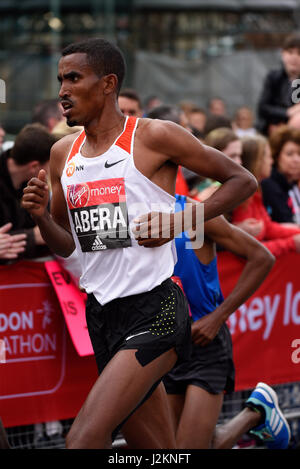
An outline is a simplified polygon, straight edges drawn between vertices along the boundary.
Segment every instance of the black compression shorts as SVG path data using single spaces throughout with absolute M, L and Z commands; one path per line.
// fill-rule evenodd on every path
M 93 294 L 88 294 L 86 309 L 86 317 L 88 329 L 98 368 L 99 374 L 118 351 L 128 349 L 137 349 L 136 358 L 143 367 L 171 348 L 175 348 L 179 359 L 186 359 L 190 353 L 191 334 L 187 301 L 181 289 L 171 279 L 167 279 L 160 285 L 148 292 L 116 299 L 102 306 L 96 299 Z
M 163 379 L 164 384 L 168 394 L 184 394 L 188 385 L 194 385 L 202 388 L 212 394 L 218 394 L 224 391 L 229 393 L 234 391 L 235 371 L 232 354 L 232 342 L 230 332 L 226 324 L 223 324 L 215 338 L 210 344 L 203 346 L 192 344 L 192 352 L 189 359 L 178 361 L 176 365 Z

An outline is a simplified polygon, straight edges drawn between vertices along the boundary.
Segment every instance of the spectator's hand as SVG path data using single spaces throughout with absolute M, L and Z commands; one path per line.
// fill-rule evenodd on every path
M 300 253 L 300 234 L 297 234 L 293 236 L 294 242 L 295 242 L 296 250 L 297 253 Z
M 191 328 L 192 336 L 192 341 L 197 345 L 203 346 L 207 345 L 214 339 L 218 332 L 223 322 L 219 318 L 215 318 L 213 312 L 199 319 L 193 323 Z
M 245 231 L 251 235 L 255 237 L 259 235 L 264 225 L 262 220 L 252 219 L 254 218 L 250 218 L 238 223 L 234 223 L 235 225 Z
M 296 114 L 296 113 L 300 112 L 300 103 L 298 103 L 293 105 L 287 109 L 287 115 L 289 118 Z
M 37 177 L 32 178 L 24 189 L 23 191 L 24 193 L 21 204 L 23 208 L 27 210 L 31 214 L 33 218 L 37 218 L 42 217 L 45 213 L 48 205 L 49 197 L 49 188 L 47 182 L 47 178 L 46 171 L 42 169 L 39 173 Z
M 35 226 L 33 229 L 35 244 L 38 245 L 44 245 L 46 244 L 41 235 L 40 230 L 38 226 Z
M 12 227 L 12 223 L 7 223 L 0 228 L 0 258 L 9 260 L 10 259 L 16 259 L 20 253 L 25 250 L 26 240 L 27 235 L 25 233 L 23 234 L 10 235 L 8 232 Z

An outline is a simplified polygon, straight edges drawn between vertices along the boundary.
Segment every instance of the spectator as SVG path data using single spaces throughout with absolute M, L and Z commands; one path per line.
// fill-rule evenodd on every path
M 263 203 L 261 191 L 259 188 L 256 193 L 241 205 L 234 210 L 232 216 L 232 222 L 252 234 L 254 234 L 242 224 L 247 221 L 251 227 L 251 221 L 259 223 L 261 229 L 254 236 L 266 246 L 276 258 L 289 252 L 300 252 L 300 230 L 297 226 L 293 227 L 287 227 L 271 220 Z M 262 136 L 248 137 L 243 140 L 242 162 L 243 166 L 251 172 L 257 179 L 259 183 L 264 179 L 270 176 L 273 161 L 270 148 L 267 139 Z
M 205 111 L 201 108 L 197 107 L 193 107 L 190 111 L 188 115 L 188 119 L 190 127 L 191 127 L 193 132 L 196 130 L 199 133 L 204 135 L 204 131 L 207 117 Z
M 223 116 L 227 116 L 226 105 L 223 99 L 219 97 L 213 97 L 209 102 L 208 106 L 208 110 L 210 114 L 214 115 Z
M 32 123 L 38 123 L 44 126 L 51 132 L 52 130 L 60 121 L 65 120 L 62 113 L 62 108 L 59 99 L 50 99 L 42 101 L 36 105 L 33 111 L 32 118 Z
M 144 103 L 144 117 L 148 117 L 148 113 L 153 109 L 163 104 L 161 100 L 155 95 L 151 95 L 147 97 Z
M 242 146 L 241 141 L 234 131 L 228 128 L 217 128 L 208 134 L 205 139 L 205 144 L 213 147 L 223 152 L 230 158 L 237 163 L 241 165 L 241 160 Z
M 294 186 L 300 178 L 300 130 L 295 129 L 284 125 L 283 127 L 274 132 L 270 138 L 270 142 L 274 164 L 270 177 L 262 181 L 261 186 L 262 186 L 263 200 L 269 214 L 273 221 L 281 223 L 295 223 L 295 214 L 297 206 L 293 206 L 293 199 L 291 196 L 291 192 Z
M 232 126 L 237 136 L 241 138 L 245 136 L 252 136 L 256 134 L 257 132 L 254 126 L 254 117 L 253 113 L 251 109 L 245 106 L 244 107 L 240 107 L 236 112 L 234 120 L 232 124 Z
M 39 230 L 26 210 L 21 207 L 20 203 L 23 193 L 23 189 L 30 178 L 38 174 L 40 168 L 47 168 L 50 155 L 50 151 L 51 147 L 56 140 L 54 136 L 50 135 L 46 128 L 38 124 L 29 124 L 24 127 L 17 136 L 13 148 L 3 153 L 0 159 L 0 227 L 8 223 L 12 223 L 12 228 L 9 234 L 13 235 L 22 233 L 27 235 L 26 240 L 26 244 L 24 252 L 19 254 L 18 258 L 23 257 L 30 258 L 37 257 L 50 253 L 41 236 Z
M 298 113 L 295 113 L 289 118 L 287 123 L 288 127 L 298 129 L 300 130 L 300 112 L 296 112 Z
M 205 144 L 223 152 L 227 156 L 235 161 L 236 163 L 241 164 L 241 159 L 242 145 L 240 140 L 231 128 L 224 127 L 220 127 L 210 132 L 206 137 L 204 141 Z M 198 184 L 191 193 L 190 196 L 200 200 L 204 200 L 214 193 L 220 186 L 219 182 L 208 179 L 204 179 L 200 180 Z
M 192 109 L 196 107 L 196 105 L 194 102 L 187 100 L 184 100 L 180 101 L 178 106 L 181 111 L 185 114 L 187 118 L 189 117 L 189 113 L 193 110 Z
M 219 128 L 227 128 L 232 129 L 232 123 L 230 119 L 228 117 L 224 116 L 212 115 L 208 115 L 206 121 L 206 123 L 204 129 L 204 135 L 206 136 L 212 131 Z
M 129 116 L 142 117 L 143 113 L 141 100 L 138 94 L 135 90 L 131 89 L 124 89 L 120 91 L 118 99 L 118 103 L 121 111 L 125 116 Z
M 275 128 L 283 124 L 287 123 L 288 119 L 300 111 L 300 103 L 295 104 L 292 97 L 293 91 L 292 82 L 300 77 L 300 33 L 294 33 L 286 38 L 281 52 L 282 66 L 278 69 L 270 70 L 264 81 L 257 108 L 257 115 L 258 119 L 257 128 L 263 135 L 271 135 Z

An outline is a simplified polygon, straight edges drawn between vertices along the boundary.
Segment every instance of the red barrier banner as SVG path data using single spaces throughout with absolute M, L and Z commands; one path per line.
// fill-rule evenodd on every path
M 67 326 L 74 345 L 79 355 L 84 356 L 92 355 L 93 351 L 87 328 L 85 313 L 85 304 L 86 294 L 81 292 L 78 287 L 73 281 L 70 274 L 60 265 L 58 261 L 45 261 L 45 267 L 48 273 L 53 286 L 58 298 Z
M 74 417 L 79 410 L 97 376 L 97 370 L 93 356 L 81 358 L 76 352 L 69 336 L 57 297 L 43 263 L 25 261 L 6 266 L 0 266 L 0 337 L 1 351 L 0 374 L 0 415 L 6 427 Z
M 6 427 L 75 417 L 97 377 L 97 369 L 93 355 L 89 356 L 79 356 L 70 333 L 56 293 L 44 264 L 35 262 L 24 261 L 6 266 L 0 266 L 0 415 Z M 299 274 L 300 254 L 291 254 L 278 259 L 271 272 L 256 293 L 230 317 L 228 323 L 232 334 L 236 369 L 236 390 L 246 389 L 254 387 L 258 381 L 265 381 L 271 385 L 300 380 L 300 278 Z M 221 252 L 218 257 L 218 263 L 223 294 L 227 296 L 233 288 L 238 279 L 244 264 L 241 260 L 226 252 Z
M 264 381 L 271 385 L 300 380 L 300 258 L 300 254 L 288 254 L 276 260 L 274 267 L 260 287 L 251 298 L 229 317 L 228 324 L 232 335 L 234 358 L 236 369 L 236 390 L 240 390 L 254 387 L 258 381 Z M 243 267 L 243 262 L 228 252 L 220 252 L 218 256 L 218 265 L 222 290 L 225 297 L 230 293 L 238 279 Z

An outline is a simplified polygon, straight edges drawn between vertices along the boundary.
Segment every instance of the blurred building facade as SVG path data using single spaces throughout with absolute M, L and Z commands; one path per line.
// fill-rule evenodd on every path
M 103 36 L 117 43 L 125 54 L 128 65 L 128 72 L 125 85 L 135 87 L 144 98 L 159 91 L 161 100 L 172 104 L 185 99 L 192 99 L 203 106 L 208 98 L 217 95 L 226 97 L 230 112 L 239 105 L 248 104 L 253 107 L 257 98 L 257 91 L 267 68 L 278 64 L 280 47 L 284 37 L 299 27 L 300 0 L 84 0 L 0 0 L 0 78 L 6 82 L 6 103 L 0 105 L 0 119 L 11 133 L 17 132 L 22 125 L 30 120 L 31 110 L 37 101 L 57 96 L 58 86 L 56 78 L 58 61 L 62 47 L 74 41 L 93 36 Z

